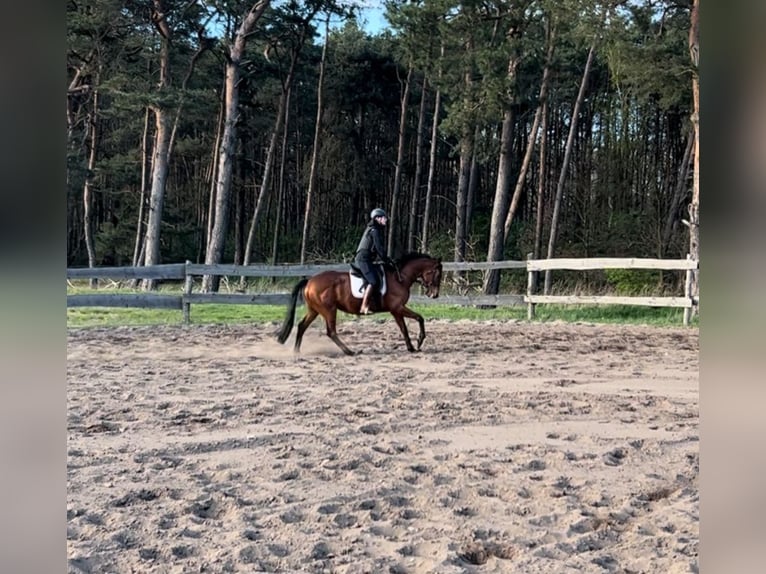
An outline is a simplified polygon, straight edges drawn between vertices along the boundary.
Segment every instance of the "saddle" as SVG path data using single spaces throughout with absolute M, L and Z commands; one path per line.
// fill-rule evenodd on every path
M 361 271 L 355 264 L 350 263 L 349 277 L 352 295 L 358 299 L 362 299 L 364 291 L 368 284 Z M 381 296 L 385 294 L 387 285 L 385 272 L 382 264 L 376 264 L 372 266 L 378 274 L 381 280 L 379 290 Z

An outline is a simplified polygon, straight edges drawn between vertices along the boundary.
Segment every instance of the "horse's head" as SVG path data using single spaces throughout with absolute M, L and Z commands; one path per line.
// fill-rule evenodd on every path
M 426 291 L 426 295 L 431 298 L 438 298 L 442 276 L 442 263 L 440 258 L 430 258 L 429 264 L 425 266 L 420 275 L 420 280 Z
M 436 258 L 420 253 L 414 252 L 406 255 L 397 261 L 397 267 L 403 275 L 408 278 L 406 282 L 408 285 L 414 282 L 418 282 L 422 284 L 428 297 L 433 298 L 438 298 L 442 277 L 442 263 L 441 258 Z

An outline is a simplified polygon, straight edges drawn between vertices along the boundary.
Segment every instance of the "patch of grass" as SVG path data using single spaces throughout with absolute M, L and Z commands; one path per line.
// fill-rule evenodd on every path
M 570 322 L 584 322 L 610 324 L 635 324 L 661 326 L 679 326 L 683 324 L 683 309 L 677 308 L 636 306 L 624 305 L 536 305 L 536 320 L 545 321 L 560 320 Z M 698 325 L 699 317 L 693 317 L 691 325 Z
M 535 322 L 561 321 L 612 324 L 635 324 L 661 326 L 682 326 L 683 309 L 612 305 L 567 305 L 541 304 L 536 306 Z M 183 318 L 181 310 L 117 308 L 79 308 L 67 308 L 67 326 L 73 328 L 107 326 L 182 324 Z M 250 305 L 199 304 L 191 306 L 191 323 L 196 324 L 279 323 L 284 320 L 286 307 L 282 305 Z M 426 319 L 484 321 L 526 320 L 527 314 L 526 306 L 483 308 L 436 304 L 428 305 L 415 305 L 411 307 Z M 393 318 L 387 313 L 376 314 L 368 318 L 359 318 L 343 313 L 338 313 L 338 322 L 365 320 L 387 321 Z M 304 309 L 302 304 L 297 307 L 296 321 L 302 316 Z M 697 317 L 692 322 L 693 327 L 699 324 Z
M 537 304 L 535 312 L 535 322 L 565 321 L 610 324 L 638 324 L 660 326 L 682 326 L 683 309 L 675 308 L 616 305 L 582 305 Z M 75 328 L 105 326 L 182 324 L 183 318 L 181 310 L 124 308 L 91 308 L 77 307 L 67 309 L 67 326 Z M 191 323 L 198 324 L 279 323 L 285 319 L 286 305 L 224 304 L 197 304 L 191 306 Z M 487 321 L 527 320 L 527 309 L 525 305 L 501 307 L 466 307 L 444 304 L 412 304 L 411 308 L 423 315 L 425 319 Z M 295 278 L 250 278 L 245 290 L 252 293 L 289 292 L 295 282 Z M 132 289 L 120 282 L 101 282 L 96 292 L 89 288 L 87 281 L 69 281 L 66 294 L 91 293 L 142 293 L 137 289 Z M 338 313 L 338 321 L 393 320 L 387 312 L 363 318 Z M 180 295 L 184 286 L 179 282 L 163 282 L 156 293 Z M 223 278 L 220 293 L 240 292 L 238 281 Z M 303 315 L 304 308 L 301 303 L 297 310 L 297 321 Z M 699 326 L 699 317 L 693 317 L 692 326 Z M 199 286 L 195 285 L 194 291 L 199 291 Z
M 683 310 L 676 308 L 657 308 L 638 306 L 612 305 L 576 305 L 538 304 L 535 309 L 535 322 L 548 322 L 555 321 L 612 324 L 630 324 L 664 326 L 680 326 L 683 321 Z M 527 320 L 527 306 L 486 308 L 466 307 L 451 305 L 436 305 L 420 306 L 412 306 L 427 319 L 466 320 Z M 692 325 L 698 325 L 698 318 L 692 319 Z

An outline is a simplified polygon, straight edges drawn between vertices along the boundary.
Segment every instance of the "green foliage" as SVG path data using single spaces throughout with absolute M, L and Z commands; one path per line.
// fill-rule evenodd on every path
M 501 275 L 499 293 L 525 293 L 527 288 L 527 283 L 528 279 L 526 271 L 523 269 L 512 269 L 508 270 L 504 270 Z
M 656 292 L 658 284 L 660 280 L 660 274 L 656 271 L 645 269 L 605 269 L 604 271 L 608 285 L 613 288 L 618 295 L 633 296 L 637 296 L 649 294 Z
M 414 167 L 417 105 L 424 76 L 428 81 L 425 122 L 427 151 L 436 88 L 440 89 L 442 104 L 429 233 L 429 251 L 449 262 L 454 256 L 454 203 L 458 177 L 453 150 L 463 133 L 478 133 L 475 148 L 481 169 L 469 240 L 469 259 L 482 260 L 486 254 L 499 148 L 499 125 L 504 107 L 512 104 L 516 117 L 512 172 L 517 172 L 536 105 L 545 58 L 547 25 L 556 29 L 556 39 L 549 104 L 547 193 L 543 243 L 549 227 L 551 202 L 572 111 L 589 46 L 596 39 L 597 52 L 564 190 L 556 256 L 655 256 L 683 152 L 689 122 L 688 3 L 638 1 L 620 4 L 602 21 L 604 2 L 597 0 L 552 0 L 512 2 L 420 0 L 388 3 L 392 30 L 372 37 L 351 20 L 330 35 L 316 195 L 312 207 L 309 254 L 322 260 L 347 261 L 354 251 L 365 215 L 374 204 L 390 207 L 402 83 L 411 62 L 416 70 L 407 122 L 405 164 L 399 214 L 409 213 Z M 148 17 L 152 3 L 84 0 L 67 4 L 68 82 L 80 74 L 82 90 L 67 94 L 72 121 L 67 151 L 68 261 L 83 265 L 82 193 L 89 157 L 88 125 L 93 118 L 98 129 L 93 209 L 97 260 L 126 262 L 132 255 L 138 217 L 145 113 L 147 105 L 162 105 L 172 112 L 183 101 L 163 209 L 161 258 L 165 261 L 197 260 L 203 251 L 226 44 L 246 5 L 241 2 L 190 3 L 180 0 L 165 1 L 173 31 L 169 89 L 157 90 L 159 35 Z M 256 261 L 270 258 L 273 229 L 279 229 L 279 261 L 298 261 L 312 147 L 325 1 L 273 3 L 249 39 L 242 69 L 231 212 L 225 260 L 233 259 L 235 215 L 249 224 L 264 168 L 265 155 L 291 53 L 305 25 L 309 39 L 300 56 L 290 109 L 284 179 L 275 164 L 272 189 L 256 233 Z M 507 259 L 522 259 L 532 250 L 539 156 L 536 149 L 505 252 Z M 555 285 L 563 289 L 640 291 L 665 288 L 656 281 L 591 274 L 555 273 Z M 684 255 L 688 236 L 679 224 L 665 253 Z M 180 87 L 201 41 L 207 42 L 184 91 Z M 523 278 L 503 272 L 504 287 L 524 290 Z M 277 183 L 283 183 L 285 202 L 276 220 Z M 214 20 L 203 39 L 196 33 L 209 14 Z M 519 59 L 515 75 L 508 77 L 507 64 L 512 55 Z M 155 116 L 148 114 L 150 156 Z M 99 108 L 93 116 L 93 88 L 99 89 Z
M 612 81 L 618 90 L 626 96 L 633 95 L 641 102 L 656 101 L 663 110 L 671 109 L 683 105 L 688 106 L 690 100 L 688 86 L 691 80 L 691 65 L 687 50 L 689 18 L 688 7 L 670 3 L 660 19 L 655 8 L 648 4 L 636 4 L 630 3 L 616 13 L 616 19 L 623 34 L 609 34 L 604 50 L 610 68 Z
M 133 242 L 135 238 L 130 232 L 126 225 L 119 226 L 109 222 L 105 222 L 95 233 L 96 252 L 101 260 L 97 262 L 99 265 L 114 266 L 128 266 L 132 264 L 133 248 Z
M 454 257 L 454 239 L 451 230 L 449 231 L 435 234 L 431 236 L 427 250 L 428 254 L 434 257 L 439 257 L 446 261 L 452 261 Z

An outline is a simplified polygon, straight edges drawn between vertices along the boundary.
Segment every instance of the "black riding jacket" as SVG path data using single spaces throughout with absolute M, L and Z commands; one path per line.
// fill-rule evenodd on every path
M 382 226 L 378 225 L 374 220 L 367 224 L 367 225 L 357 248 L 356 255 L 356 260 L 363 260 L 369 262 L 376 260 L 385 261 L 387 258 L 386 249 L 383 240 Z

